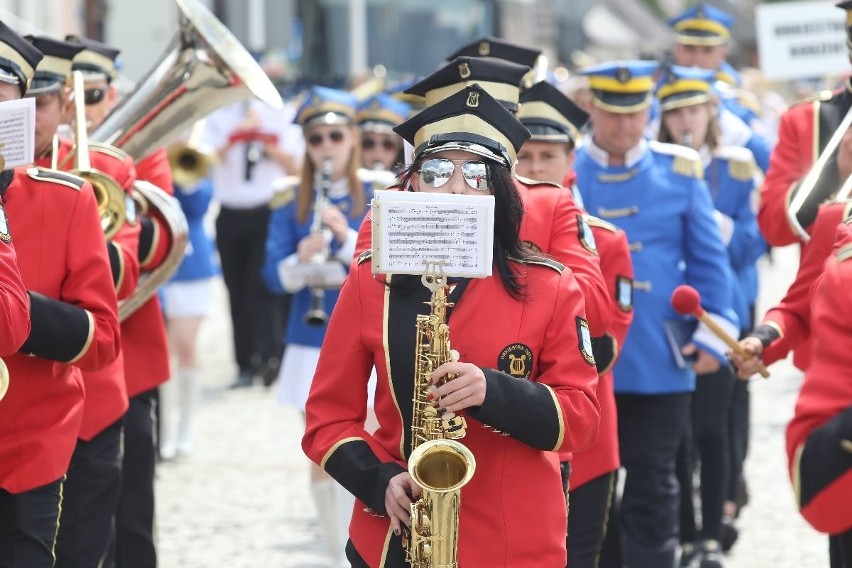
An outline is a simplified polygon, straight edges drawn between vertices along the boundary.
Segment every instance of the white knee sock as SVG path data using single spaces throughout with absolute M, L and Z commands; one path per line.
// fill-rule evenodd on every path
M 179 407 L 180 413 L 177 431 L 177 452 L 181 454 L 187 454 L 191 451 L 192 441 L 191 425 L 193 412 L 197 404 L 200 393 L 200 383 L 198 370 L 193 368 L 184 368 L 177 371 L 179 398 Z
M 319 519 L 325 538 L 328 552 L 333 561 L 331 565 L 336 568 L 349 565 L 345 558 L 344 548 L 348 535 L 348 524 L 351 513 L 351 505 L 346 516 L 345 530 L 341 530 L 340 511 L 338 504 L 339 485 L 331 478 L 311 482 L 311 491 L 316 507 Z

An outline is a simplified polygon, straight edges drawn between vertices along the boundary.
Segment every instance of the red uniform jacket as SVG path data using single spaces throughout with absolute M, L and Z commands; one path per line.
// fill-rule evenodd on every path
M 77 438 L 82 417 L 84 391 L 80 369 L 96 370 L 112 362 L 119 352 L 119 333 L 116 296 L 112 282 L 107 251 L 91 186 L 75 176 L 59 172 L 32 168 L 15 170 L 15 178 L 5 195 L 11 230 L 15 234 L 19 268 L 31 297 L 32 331 L 21 351 L 6 360 L 12 378 L 8 394 L 0 403 L 4 426 L 0 430 L 0 487 L 15 494 L 58 480 L 66 472 Z
M 836 417 L 852 410 L 852 351 L 849 347 L 852 340 L 852 320 L 848 317 L 852 310 L 852 255 L 852 231 L 847 225 L 840 225 L 837 232 L 840 242 L 847 243 L 826 261 L 824 273 L 815 292 L 812 322 L 814 342 L 813 359 L 804 379 L 796 404 L 794 415 L 787 429 L 787 448 L 790 470 L 803 517 L 818 530 L 834 534 L 852 530 L 852 470 L 849 466 L 849 454 L 852 450 L 852 442 L 847 431 L 844 441 L 838 440 L 826 447 L 816 449 L 822 453 L 807 456 L 809 439 L 816 429 L 823 427 Z M 815 487 L 812 483 L 800 486 L 800 467 L 818 471 L 822 482 Z M 814 457 L 817 463 L 805 463 Z M 841 447 L 845 443 L 850 447 Z
M 757 218 L 760 229 L 769 244 L 775 246 L 782 246 L 798 242 L 799 238 L 792 227 L 787 212 L 791 190 L 806 175 L 849 108 L 852 92 L 846 89 L 831 96 L 798 104 L 792 107 L 782 115 L 779 127 L 779 137 L 770 160 L 770 166 L 760 193 L 761 198 Z M 832 185 L 837 183 L 836 163 L 830 159 L 827 169 L 822 176 L 822 182 Z M 830 189 L 832 193 L 839 189 L 839 185 Z
M 520 239 L 530 245 L 535 250 L 548 254 L 571 269 L 585 299 L 586 315 L 593 336 L 601 336 L 608 330 L 613 316 L 606 284 L 603 277 L 594 239 L 581 211 L 574 202 L 572 192 L 554 184 L 515 179 L 515 184 L 524 205 L 524 214 L 520 230 Z M 368 216 L 360 227 L 355 256 L 371 248 L 371 227 Z
M 5 211 L 0 208 L 0 252 L 0 309 L 3 315 L 0 321 L 0 356 L 10 355 L 18 351 L 30 333 L 30 320 L 29 301 L 26 291 L 26 287 L 22 279 L 17 263 L 16 252 L 12 242 Z
M 79 437 L 87 442 L 122 416 L 129 406 L 124 371 L 123 351 L 116 359 L 102 370 L 83 372 L 86 394 L 84 410 Z M 135 290 L 140 273 L 138 255 L 140 225 L 134 213 L 130 211 L 130 217 L 107 243 L 114 284 L 119 301 L 125 298 Z M 131 157 L 122 151 L 107 145 L 89 143 L 91 167 L 110 176 L 130 195 L 136 176 L 135 166 Z M 57 163 L 65 170 L 73 168 L 73 142 L 61 139 Z M 53 156 L 46 156 L 37 161 L 36 165 L 48 167 Z
M 597 380 L 581 293 L 570 272 L 533 264 L 517 265 L 527 300 L 519 302 L 508 295 L 497 276 L 471 280 L 462 294 L 460 283 L 448 299 L 456 304 L 448 320 L 452 347 L 460 352 L 460 360 L 481 366 L 487 381 L 485 404 L 467 413 L 468 428 L 463 441 L 478 462 L 472 479 L 461 491 L 459 562 L 462 566 L 552 567 L 565 564 L 566 512 L 556 451 L 583 449 L 591 444 L 597 433 L 599 409 L 595 395 Z M 410 451 L 416 313 L 428 313 L 428 292 L 414 276 L 412 289 L 399 289 L 401 277 L 394 277 L 395 289 L 372 275 L 369 261 L 353 267 L 333 312 L 306 407 L 306 433 L 302 442 L 305 453 L 357 497 L 350 528 L 353 545 L 370 566 L 404 566 L 399 538 L 391 535 L 389 519 L 365 512 L 365 506 L 383 514 L 385 492 L 389 478 L 403 471 Z M 380 428 L 371 436 L 364 428 L 368 379 L 374 365 L 378 378 L 374 404 Z
M 811 240 L 803 249 L 796 278 L 779 304 L 768 311 L 763 319 L 763 324 L 770 324 L 778 330 L 781 336 L 765 347 L 763 355 L 764 363 L 770 364 L 786 357 L 790 349 L 794 350 L 794 363 L 800 370 L 808 370 L 812 346 L 809 337 L 811 332 L 812 286 L 823 271 L 826 259 L 832 254 L 838 224 L 842 224 L 848 213 L 849 203 L 833 203 L 821 206 L 811 229 Z
M 121 329 L 124 342 L 125 375 L 127 383 L 128 395 L 132 397 L 156 387 L 166 381 L 170 375 L 170 367 L 168 345 L 165 324 L 158 296 L 154 296 L 132 315 L 122 322 Z M 149 182 L 173 195 L 172 176 L 165 149 L 161 148 L 136 163 L 137 179 Z M 156 216 L 149 216 L 154 235 L 149 244 L 147 254 L 140 248 L 141 266 L 142 270 L 153 270 L 162 262 L 171 245 L 167 231 Z
M 612 370 L 633 318 L 632 291 L 633 271 L 628 239 L 624 231 L 600 219 L 586 215 L 587 220 L 594 234 L 600 257 L 601 270 L 604 276 L 613 308 L 613 317 L 606 344 L 612 350 L 607 350 L 608 361 L 600 373 L 597 391 L 601 414 L 600 426 L 597 440 L 589 449 L 575 453 L 571 459 L 570 489 L 573 490 L 600 476 L 620 468 L 617 423 L 617 412 L 613 388 Z M 599 369 L 604 360 L 598 360 Z M 600 357 L 596 350 L 596 359 Z

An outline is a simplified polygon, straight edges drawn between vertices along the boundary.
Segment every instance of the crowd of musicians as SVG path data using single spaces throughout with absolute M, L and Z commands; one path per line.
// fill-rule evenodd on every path
M 303 450 L 313 462 L 310 489 L 333 567 L 435 567 L 448 542 L 461 567 L 721 568 L 738 535 L 737 517 L 749 498 L 743 467 L 748 448 L 750 380 L 792 352 L 805 377 L 786 436 L 791 485 L 801 515 L 828 538 L 831 568 L 852 567 L 852 364 L 847 343 L 852 337 L 852 197 L 852 87 L 794 103 L 782 116 L 776 137 L 761 127 L 760 109 L 726 58 L 733 19 L 711 4 L 699 3 L 670 21 L 674 46 L 665 62 L 638 60 L 604 62 L 577 70 L 570 93 L 559 89 L 540 50 L 488 37 L 460 47 L 432 74 L 391 91 L 368 94 L 317 86 L 284 105 L 252 99 L 211 111 L 170 159 L 165 140 L 130 155 L 120 142 L 87 139 L 121 103 L 115 84 L 119 49 L 82 37 L 21 36 L 0 21 L 0 101 L 35 98 L 35 164 L 0 172 L 0 354 L 9 372 L 0 383 L 0 567 L 156 567 L 154 476 L 157 460 L 190 452 L 190 419 L 199 391 L 198 329 L 212 302 L 209 279 L 219 270 L 203 223 L 214 194 L 219 206 L 215 242 L 230 305 L 237 388 L 275 383 L 279 401 L 304 411 Z M 427 375 L 428 390 L 419 392 L 420 322 L 437 304 L 419 275 L 373 273 L 371 202 L 374 191 L 382 189 L 494 198 L 493 274 L 486 278 L 440 278 L 450 350 Z M 416 426 L 423 411 L 446 425 L 462 423 L 471 476 L 454 501 L 456 526 L 446 528 L 432 494 L 430 542 L 415 546 L 427 486 L 409 462 L 421 449 Z M 798 243 L 802 253 L 796 278 L 780 303 L 758 318 L 758 259 L 772 247 Z M 299 266 L 335 264 L 348 275 L 342 286 L 321 287 L 300 276 Z M 852 47 L 852 0 L 836 4 L 847 13 L 847 42 Z M 690 286 L 687 310 L 672 296 Z

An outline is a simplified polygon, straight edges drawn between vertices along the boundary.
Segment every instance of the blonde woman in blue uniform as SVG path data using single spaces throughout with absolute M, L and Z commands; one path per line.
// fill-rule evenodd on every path
M 714 71 L 674 66 L 663 72 L 657 94 L 662 112 L 659 141 L 685 145 L 697 151 L 701 157 L 704 174 L 715 208 L 715 214 L 733 275 L 734 307 L 743 329 L 750 329 L 751 313 L 757 296 L 757 272 L 755 264 L 765 247 L 757 225 L 755 203 L 757 169 L 751 151 L 746 148 L 719 145 L 714 98 L 711 90 L 715 76 Z M 681 486 L 681 538 L 683 549 L 681 567 L 722 568 L 721 543 L 723 507 L 732 474 L 732 462 L 740 461 L 732 456 L 728 428 L 736 380 L 729 366 L 723 364 L 717 372 L 698 375 L 692 407 L 692 428 L 681 447 L 678 460 L 678 475 Z M 694 459 L 700 456 L 701 527 L 697 529 L 692 498 Z
M 737 334 L 738 320 L 731 307 L 732 288 L 726 252 L 713 216 L 713 204 L 703 179 L 700 156 L 694 150 L 647 140 L 643 137 L 653 93 L 656 63 L 644 61 L 606 63 L 583 71 L 589 80 L 593 101 L 590 111 L 593 132 L 587 144 L 578 150 L 575 165 L 577 184 L 588 212 L 624 229 L 630 242 L 634 272 L 634 317 L 614 373 L 621 466 L 627 471 L 620 513 L 623 558 L 628 568 L 673 568 L 680 544 L 678 530 L 679 488 L 675 473 L 675 458 L 688 424 L 691 394 L 695 387 L 695 373 L 715 371 L 725 360 L 726 346 L 703 325 L 684 338 L 684 352 L 697 355 L 695 363 L 680 363 L 681 349 L 670 347 L 665 330 L 677 316 L 670 303 L 671 292 L 680 284 L 690 284 L 700 292 L 706 312 L 730 333 Z
M 311 288 L 282 282 L 282 267 L 311 263 L 318 253 L 347 270 L 354 254 L 358 228 L 366 212 L 370 197 L 369 190 L 358 177 L 359 155 L 359 136 L 355 122 L 357 99 L 347 92 L 321 87 L 314 87 L 297 113 L 296 122 L 303 127 L 306 145 L 306 153 L 300 178 L 287 178 L 273 200 L 262 276 L 272 292 L 293 294 L 286 334 L 286 345 L 278 381 L 278 402 L 296 407 L 303 411 L 326 329 L 326 323 L 312 324 L 306 321 L 308 312 L 316 308 L 330 315 L 337 300 L 339 290 L 325 290 L 319 303 Z M 350 494 L 318 468 L 312 466 L 311 489 L 335 566 L 345 566 L 344 549 L 353 500 Z M 314 231 L 315 202 L 321 192 L 326 193 L 327 205 L 320 211 L 322 231 Z

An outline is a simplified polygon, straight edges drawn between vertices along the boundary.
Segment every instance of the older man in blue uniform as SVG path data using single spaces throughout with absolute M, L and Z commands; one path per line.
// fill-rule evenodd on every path
M 670 305 L 670 295 L 676 286 L 689 283 L 701 293 L 705 311 L 732 334 L 738 333 L 737 317 L 732 309 L 732 285 L 726 254 L 714 216 L 712 201 L 703 179 L 700 155 L 690 149 L 646 140 L 643 136 L 652 96 L 655 62 L 636 61 L 608 63 L 585 70 L 594 100 L 590 113 L 594 131 L 589 143 L 578 151 L 575 166 L 578 186 L 588 211 L 624 229 L 630 242 L 635 275 L 634 320 L 614 372 L 621 462 L 627 473 L 620 518 L 625 566 L 632 568 L 669 568 L 675 565 L 678 548 L 679 487 L 675 475 L 675 454 L 685 433 L 696 372 L 713 372 L 725 361 L 725 345 L 702 324 L 688 331 Z

